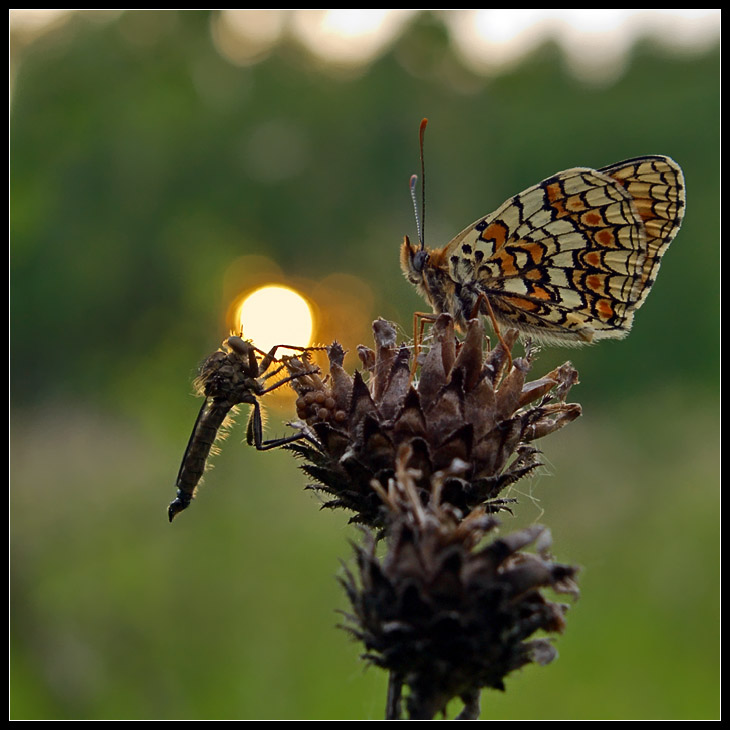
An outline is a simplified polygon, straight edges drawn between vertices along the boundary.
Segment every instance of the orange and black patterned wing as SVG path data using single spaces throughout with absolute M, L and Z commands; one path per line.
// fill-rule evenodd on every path
M 684 210 L 684 183 L 680 167 L 668 157 L 654 156 L 628 160 L 603 169 L 575 168 L 560 172 L 506 201 L 496 212 L 470 225 L 443 249 L 451 277 L 459 287 L 475 288 L 488 298 L 498 323 L 515 328 L 539 341 L 568 345 L 626 336 L 631 327 L 635 311 L 641 306 L 654 282 L 661 258 L 680 226 Z
M 654 282 L 664 253 L 680 229 L 685 210 L 685 190 L 682 170 L 672 159 L 660 156 L 634 158 L 599 170 L 621 184 L 631 197 L 644 226 L 647 241 L 646 256 L 638 284 L 638 299 L 634 309 L 638 309 L 648 294 Z

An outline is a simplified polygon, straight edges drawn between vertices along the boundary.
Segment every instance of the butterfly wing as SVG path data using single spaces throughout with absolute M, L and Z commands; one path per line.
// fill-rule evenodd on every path
M 684 179 L 682 171 L 678 164 L 669 157 L 653 156 L 630 159 L 599 170 L 622 185 L 632 198 L 644 226 L 647 242 L 646 256 L 638 286 L 640 291 L 635 310 L 642 304 L 653 284 L 664 253 L 678 232 L 682 222 L 686 205 Z
M 444 250 L 451 278 L 461 287 L 472 287 L 487 297 L 498 321 L 542 341 L 563 344 L 579 344 L 605 338 L 621 338 L 628 333 L 635 313 L 653 284 L 663 253 L 678 230 L 684 210 L 684 189 L 681 169 L 667 157 L 646 157 L 629 160 L 600 170 L 573 168 L 559 173 L 511 198 L 492 214 L 475 222 L 451 241 Z

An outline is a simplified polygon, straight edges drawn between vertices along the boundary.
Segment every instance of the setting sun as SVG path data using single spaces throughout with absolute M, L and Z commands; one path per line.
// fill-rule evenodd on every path
M 313 331 L 313 319 L 311 307 L 305 298 L 290 288 L 278 285 L 266 285 L 254 291 L 245 298 L 239 308 L 237 322 L 245 338 L 251 340 L 258 348 L 267 351 L 275 345 L 286 344 L 307 347 L 311 342 Z

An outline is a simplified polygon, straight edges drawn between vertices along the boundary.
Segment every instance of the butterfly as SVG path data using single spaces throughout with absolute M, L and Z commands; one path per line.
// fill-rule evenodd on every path
M 664 253 L 680 228 L 685 209 L 685 189 L 682 169 L 670 157 L 654 155 L 634 158 L 598 169 L 578 167 L 559 172 L 513 197 L 495 211 L 471 224 L 441 249 L 427 249 L 421 241 L 413 245 L 406 235 L 401 247 L 400 260 L 403 273 L 433 308 L 433 314 L 450 313 L 459 329 L 478 314 L 488 314 L 499 336 L 499 326 L 512 327 L 536 342 L 571 346 L 627 336 L 635 314 L 644 302 L 654 282 Z

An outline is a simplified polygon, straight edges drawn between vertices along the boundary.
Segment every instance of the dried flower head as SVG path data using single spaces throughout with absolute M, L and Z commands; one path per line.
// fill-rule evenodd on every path
M 536 631 L 562 632 L 566 606 L 547 601 L 539 590 L 547 586 L 557 592 L 577 595 L 574 567 L 553 563 L 548 553 L 550 537 L 544 527 L 534 526 L 488 542 L 484 539 L 499 525 L 495 517 L 479 507 L 463 519 L 451 506 L 441 501 L 444 485 L 463 468 L 462 462 L 432 475 L 430 497 L 425 505 L 420 494 L 421 474 L 407 466 L 411 462 L 412 448 L 404 444 L 398 448 L 396 471 L 386 488 L 373 484 L 387 511 L 387 552 L 381 560 L 376 554 L 376 540 L 367 531 L 364 545 L 356 547 L 358 578 L 348 571 L 342 581 L 353 609 L 346 628 L 366 646 L 366 659 L 391 673 L 387 718 L 398 719 L 401 715 L 401 687 L 408 687 L 407 714 L 410 719 L 429 719 L 443 711 L 450 700 L 459 696 L 466 704 L 461 719 L 473 719 L 479 715 L 479 693 L 483 687 L 503 689 L 505 675 L 533 661 L 545 665 L 557 655 L 548 638 L 528 640 Z M 536 542 L 537 554 L 522 553 L 521 549 Z
M 385 488 L 396 472 L 396 456 L 404 445 L 409 447 L 407 468 L 418 474 L 414 481 L 424 503 L 429 497 L 434 474 L 449 474 L 441 486 L 440 501 L 465 515 L 480 504 L 495 512 L 510 501 L 498 498 L 504 489 L 541 465 L 535 441 L 579 417 L 581 406 L 564 402 L 569 390 L 577 381 L 577 373 L 568 362 L 535 381 L 526 381 L 533 357 L 529 347 L 526 357 L 512 359 L 502 343 L 484 355 L 484 329 L 480 319 L 469 320 L 463 342 L 456 340 L 452 316 L 442 313 L 433 325 L 431 346 L 422 357 L 418 381 L 413 380 L 410 367 L 411 349 L 405 345 L 397 346 L 395 325 L 381 319 L 373 323 L 375 350 L 362 346 L 357 350 L 368 379 L 357 371 L 351 376 L 343 368 L 344 350 L 336 343 L 329 348 L 329 377 L 303 373 L 311 368 L 305 356 L 287 362 L 297 394 L 298 424 L 308 439 L 288 446 L 304 458 L 303 470 L 317 482 L 310 486 L 328 495 L 326 507 L 341 507 L 355 512 L 352 521 L 381 528 L 388 514 L 373 483 Z M 512 348 L 518 336 L 515 329 L 502 333 L 505 343 Z
M 419 361 L 419 378 L 413 378 L 410 347 L 397 345 L 395 325 L 380 319 L 373 324 L 375 348 L 357 348 L 366 376 L 348 374 L 343 367 L 344 351 L 337 343 L 328 348 L 329 374 L 324 377 L 308 363 L 308 353 L 287 363 L 297 398 L 298 427 L 305 438 L 286 446 L 305 460 L 301 468 L 317 482 L 309 486 L 329 496 L 324 506 L 353 510 L 352 521 L 363 524 L 364 542 L 356 547 L 357 569 L 345 572 L 343 583 L 352 607 L 345 627 L 364 644 L 366 659 L 391 673 L 386 718 L 401 718 L 401 690 L 407 687 L 406 714 L 411 719 L 434 718 L 456 696 L 465 702 L 460 718 L 477 718 L 482 687 L 503 688 L 505 675 L 530 662 L 549 663 L 556 653 L 548 639 L 529 639 L 536 631 L 561 632 L 564 626 L 565 606 L 549 602 L 540 591 L 545 587 L 577 596 L 574 567 L 553 563 L 548 553 L 549 533 L 539 525 L 501 537 L 492 537 L 499 523 L 493 515 L 512 501 L 499 497 L 505 488 L 541 465 L 535 441 L 579 417 L 582 408 L 565 400 L 578 375 L 568 362 L 535 381 L 526 379 L 535 355 L 530 346 L 522 359 L 510 355 L 518 334 L 514 329 L 503 332 L 498 346 L 484 354 L 484 329 L 479 319 L 469 320 L 463 341 L 456 340 L 452 316 L 442 313 L 432 327 L 430 345 Z M 538 552 L 529 555 L 521 550 L 534 542 Z M 383 558 L 376 555 L 376 545 L 382 546 Z

